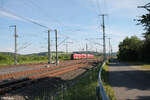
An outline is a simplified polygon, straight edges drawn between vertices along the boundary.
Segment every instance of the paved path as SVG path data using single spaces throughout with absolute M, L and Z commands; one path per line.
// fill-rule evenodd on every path
M 134 67 L 123 63 L 119 63 L 115 62 L 117 63 L 110 63 L 109 68 L 110 71 L 109 74 L 110 83 L 112 87 L 115 92 L 115 97 L 116 95 L 117 100 L 150 100 L 150 76 L 146 74 L 142 71 L 136 70 L 135 65 Z

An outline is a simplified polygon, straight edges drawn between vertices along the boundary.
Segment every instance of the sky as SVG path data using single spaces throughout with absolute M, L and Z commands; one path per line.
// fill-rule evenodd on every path
M 68 48 L 69 52 L 85 50 L 86 44 L 88 45 L 88 50 L 102 52 L 103 47 L 99 44 L 103 44 L 102 38 L 103 34 L 101 24 L 102 26 L 102 21 L 101 14 L 106 14 L 105 20 L 106 34 L 106 48 L 108 53 L 109 47 L 108 49 L 109 43 L 108 38 L 111 38 L 111 43 L 113 50 L 113 52 L 117 52 L 119 43 L 126 37 L 129 37 L 135 35 L 142 39 L 143 27 L 139 25 L 135 25 L 138 23 L 133 19 L 137 19 L 140 16 L 144 14 L 149 13 L 144 9 L 136 7 L 147 4 L 150 0 L 0 0 L 0 52 L 14 52 L 14 28 L 9 26 L 13 25 L 17 25 L 17 32 L 18 36 L 17 41 L 17 47 L 18 53 L 22 54 L 26 54 L 42 52 L 47 52 L 47 32 L 49 28 L 51 31 L 51 50 L 54 51 L 55 49 L 55 34 L 53 30 L 56 29 L 58 30 L 58 45 L 59 43 L 58 50 L 61 51 L 66 51 L 66 43 L 68 43 Z M 65 40 L 65 42 L 61 42 Z

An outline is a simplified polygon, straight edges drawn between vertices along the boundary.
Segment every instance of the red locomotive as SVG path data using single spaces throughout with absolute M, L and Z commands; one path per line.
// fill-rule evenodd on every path
M 84 59 L 88 58 L 89 59 L 94 58 L 94 55 L 90 54 L 72 54 L 71 57 L 71 59 Z

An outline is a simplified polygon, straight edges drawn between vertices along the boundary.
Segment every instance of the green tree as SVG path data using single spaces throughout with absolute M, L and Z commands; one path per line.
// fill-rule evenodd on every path
M 142 25 L 143 26 L 145 31 L 144 36 L 146 39 L 149 34 L 150 36 L 150 14 L 144 14 L 146 15 L 142 15 L 140 19 L 138 19 L 138 22 L 141 22 L 137 24 L 139 25 Z
M 143 34 L 145 39 L 144 41 L 144 45 L 142 46 L 141 53 L 141 58 L 143 61 L 150 62 L 149 56 L 150 58 L 150 52 L 149 54 L 150 50 L 150 13 L 147 14 L 143 15 L 142 15 L 140 19 L 137 20 L 141 23 L 138 23 L 138 25 L 142 25 L 144 27 L 145 33 Z
M 142 40 L 141 40 L 135 36 L 130 37 L 132 38 L 127 37 L 122 41 L 124 42 L 120 42 L 119 47 L 118 57 L 120 60 L 127 61 L 135 61 L 139 60 L 139 54 L 141 47 L 143 43 Z

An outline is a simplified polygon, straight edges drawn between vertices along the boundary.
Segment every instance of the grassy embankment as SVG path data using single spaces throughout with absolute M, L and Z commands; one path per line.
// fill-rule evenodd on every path
M 102 79 L 104 88 L 106 92 L 110 99 L 111 100 L 116 100 L 114 92 L 112 88 L 109 83 L 109 68 L 107 64 L 103 67 L 102 75 Z
M 64 100 L 96 100 L 96 86 L 98 86 L 98 73 L 100 68 L 98 68 L 96 69 L 88 72 L 90 73 L 85 77 L 81 79 L 78 83 L 71 88 L 67 89 L 68 90 L 64 92 Z M 114 92 L 108 82 L 109 78 L 108 80 L 108 67 L 106 64 L 104 68 L 103 67 L 102 76 L 103 84 L 106 91 L 110 99 L 111 100 L 116 100 L 114 94 Z M 61 98 L 61 94 L 59 98 L 59 95 L 56 100 L 60 100 Z
M 145 69 L 150 70 L 150 65 L 143 65 L 141 68 Z
M 144 71 L 145 74 L 149 76 L 150 76 L 150 65 L 143 65 L 139 68 L 137 69 Z

